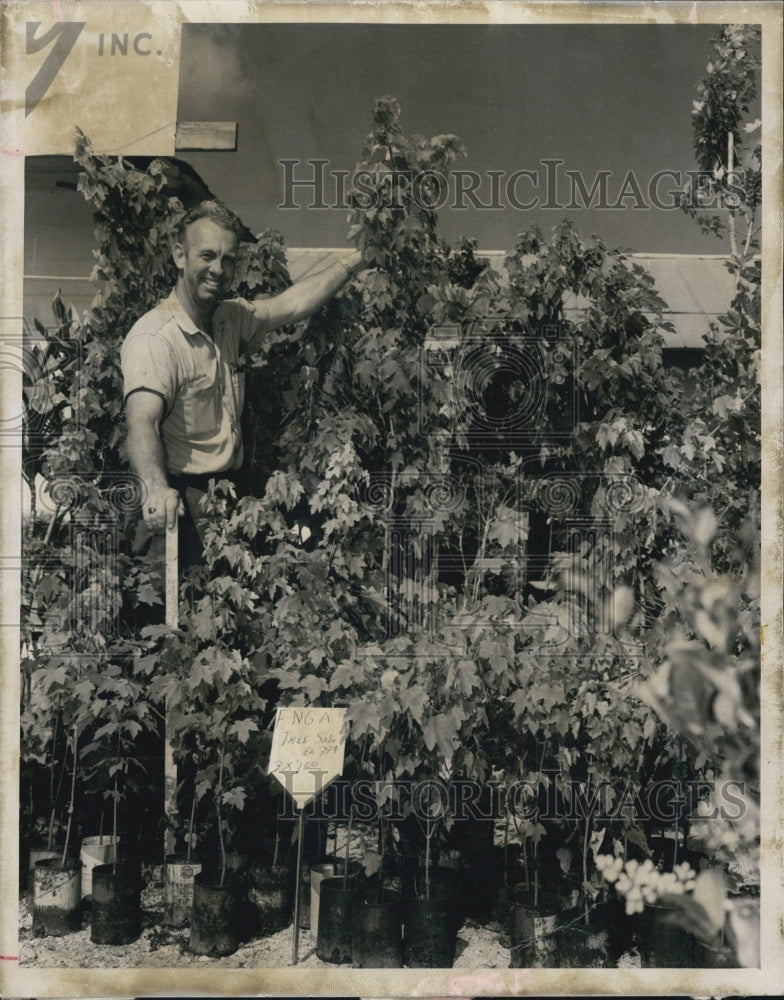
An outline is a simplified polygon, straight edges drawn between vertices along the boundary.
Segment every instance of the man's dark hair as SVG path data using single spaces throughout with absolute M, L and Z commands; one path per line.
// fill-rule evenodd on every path
M 217 225 L 235 234 L 239 243 L 243 238 L 244 227 L 238 216 L 219 199 L 203 201 L 185 213 L 178 223 L 174 231 L 174 241 L 184 245 L 187 241 L 186 234 L 189 226 L 202 219 L 207 219 Z

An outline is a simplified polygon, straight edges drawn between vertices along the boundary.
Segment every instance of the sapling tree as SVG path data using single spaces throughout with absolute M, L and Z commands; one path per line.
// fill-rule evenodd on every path
M 250 739 L 262 728 L 267 703 L 261 692 L 265 675 L 252 656 L 258 650 L 245 623 L 254 619 L 260 597 L 249 585 L 257 559 L 250 549 L 237 544 L 234 524 L 227 514 L 233 487 L 222 480 L 208 494 L 204 511 L 213 518 L 205 543 L 205 566 L 192 577 L 203 576 L 201 588 L 182 609 L 179 628 L 173 633 L 161 626 L 152 626 L 144 631 L 154 648 L 139 661 L 139 669 L 148 672 L 151 696 L 166 703 L 177 762 L 189 763 L 195 773 L 193 784 L 196 803 L 209 795 L 221 857 L 222 883 L 226 865 L 226 809 L 243 810 L 249 778 L 245 751 Z M 253 525 L 246 536 L 251 542 L 256 532 Z M 193 578 L 182 585 L 190 590 Z
M 158 725 L 158 717 L 148 698 L 144 675 L 133 675 L 118 662 L 99 662 L 95 663 L 94 688 L 90 726 L 88 733 L 90 740 L 83 748 L 82 755 L 85 782 L 90 789 L 101 792 L 105 800 L 110 801 L 112 810 L 113 860 L 115 873 L 118 856 L 118 808 L 122 802 L 130 810 L 133 797 L 141 792 L 147 780 L 147 770 L 139 755 L 140 737 L 144 732 L 154 732 Z
M 719 29 L 692 114 L 698 165 L 711 176 L 705 188 L 717 210 L 712 217 L 690 208 L 701 227 L 729 239 L 729 268 L 736 278 L 736 291 L 727 311 L 706 331 L 704 361 L 694 372 L 693 385 L 671 417 L 660 453 L 666 474 L 656 503 L 665 542 L 651 568 L 656 612 L 643 636 L 646 653 L 656 668 L 638 690 L 687 749 L 687 757 L 711 793 L 701 802 L 691 828 L 693 841 L 703 846 L 713 860 L 733 865 L 748 885 L 759 884 L 760 653 L 761 277 L 755 216 L 760 206 L 760 145 L 746 151 L 741 145 L 743 120 L 755 98 L 759 65 L 759 28 L 731 25 Z M 626 898 L 627 908 L 638 909 L 657 899 L 670 908 L 670 919 L 712 945 L 725 931 L 741 965 L 759 963 L 759 926 L 728 904 L 725 876 L 719 867 L 690 878 L 679 872 L 679 887 L 630 866 L 618 851 L 615 860 L 601 856 L 606 876 Z M 716 806 L 728 786 L 738 792 L 737 815 L 728 816 Z M 756 121 L 743 128 L 751 136 L 760 125 Z
M 681 200 L 682 209 L 696 220 L 702 231 L 728 239 L 733 266 L 737 266 L 759 247 L 760 226 L 757 219 L 761 203 L 762 176 L 761 167 L 760 120 L 745 121 L 757 99 L 759 74 L 761 66 L 761 30 L 757 24 L 729 24 L 721 27 L 714 37 L 705 76 L 699 83 L 691 114 L 696 158 L 700 171 L 696 180 L 690 178 Z

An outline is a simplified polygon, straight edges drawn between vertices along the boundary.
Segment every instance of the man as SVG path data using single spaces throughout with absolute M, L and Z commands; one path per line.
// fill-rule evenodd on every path
M 357 251 L 296 283 L 275 297 L 251 301 L 227 298 L 234 275 L 242 223 L 221 201 L 205 201 L 185 215 L 177 229 L 172 254 L 180 276 L 171 294 L 135 323 L 122 344 L 121 355 L 128 434 L 127 447 L 130 464 L 147 488 L 142 524 L 151 535 L 173 526 L 179 513 L 182 517 L 180 540 L 184 567 L 201 559 L 199 498 L 205 494 L 210 478 L 228 478 L 241 466 L 243 455 L 240 427 L 245 378 L 237 371 L 241 353 L 258 351 L 270 329 L 304 319 L 328 301 L 364 264 Z

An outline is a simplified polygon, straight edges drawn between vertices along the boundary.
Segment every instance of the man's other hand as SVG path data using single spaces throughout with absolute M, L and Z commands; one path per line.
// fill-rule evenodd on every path
M 179 493 L 175 489 L 168 487 L 149 487 L 143 514 L 143 520 L 146 527 L 154 533 L 173 528 L 177 522 L 177 516 L 183 516 L 185 512 L 184 505 Z

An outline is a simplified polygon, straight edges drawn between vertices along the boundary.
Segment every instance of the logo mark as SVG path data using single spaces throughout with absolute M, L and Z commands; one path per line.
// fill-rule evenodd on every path
M 32 55 L 53 42 L 51 49 L 35 76 L 26 88 L 25 97 L 25 117 L 29 116 L 44 96 L 73 48 L 87 22 L 59 22 L 38 38 L 36 34 L 42 22 L 26 22 L 26 55 Z

